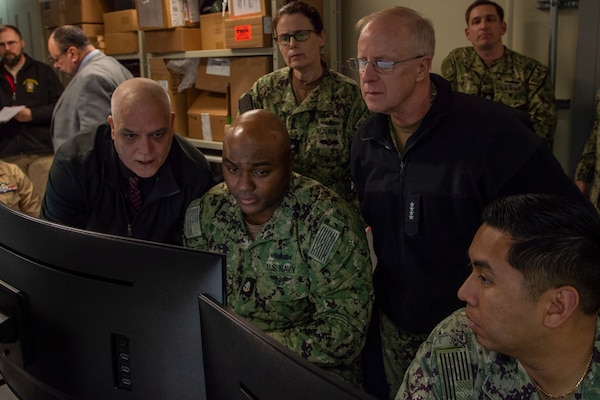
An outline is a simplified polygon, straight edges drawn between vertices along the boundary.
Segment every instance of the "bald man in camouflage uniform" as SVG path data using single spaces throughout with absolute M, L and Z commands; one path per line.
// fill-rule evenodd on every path
M 293 156 L 285 127 L 276 115 L 266 110 L 251 110 L 238 117 L 225 135 L 223 150 L 223 174 L 225 182 L 213 187 L 206 195 L 190 204 L 186 215 L 184 243 L 186 247 L 223 253 L 227 255 L 227 302 L 234 310 L 295 352 L 356 386 L 360 386 L 359 355 L 364 345 L 372 304 L 371 264 L 364 223 L 348 204 L 331 190 L 313 180 L 292 172 Z
M 600 306 L 600 275 L 597 267 L 600 263 L 600 217 L 592 206 L 558 196 L 529 194 L 507 197 L 493 202 L 483 210 L 483 223 L 475 235 L 469 250 L 472 272 L 457 293 L 468 306 L 455 312 L 435 327 L 409 367 L 395 400 L 424 400 L 431 399 L 476 400 L 600 399 L 600 320 L 598 313 Z
M 557 112 L 554 93 L 548 68 L 536 60 L 506 48 L 502 43 L 502 37 L 506 31 L 503 9 L 496 3 L 485 0 L 477 0 L 468 7 L 466 14 L 467 25 L 465 32 L 467 38 L 474 46 L 454 49 L 442 62 L 441 75 L 449 81 L 454 90 L 487 98 L 522 110 L 528 113 L 534 125 L 535 132 L 552 148 L 553 139 L 557 122 Z

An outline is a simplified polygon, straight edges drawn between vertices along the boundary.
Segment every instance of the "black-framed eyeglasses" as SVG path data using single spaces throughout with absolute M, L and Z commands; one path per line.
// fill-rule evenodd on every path
M 362 73 L 366 68 L 367 64 L 371 64 L 375 72 L 380 73 L 386 73 L 392 71 L 395 65 L 424 57 L 426 55 L 419 55 L 417 56 L 397 61 L 385 60 L 377 60 L 369 61 L 365 59 L 361 58 L 351 58 L 347 60 L 350 68 L 354 70 L 358 71 Z
M 49 56 L 48 61 L 49 61 L 51 65 L 53 65 L 58 62 L 59 58 L 68 51 L 69 48 L 68 48 L 63 51 L 55 58 Z
M 273 38 L 279 45 L 288 45 L 292 37 L 298 42 L 302 42 L 308 40 L 311 32 L 317 32 L 314 30 L 298 30 L 291 34 L 284 34 L 278 35 Z

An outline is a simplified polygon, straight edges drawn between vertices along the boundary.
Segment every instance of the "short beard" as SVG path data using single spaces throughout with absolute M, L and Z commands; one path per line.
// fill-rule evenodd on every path
M 2 61 L 6 66 L 11 67 L 15 67 L 20 62 L 23 55 L 22 53 L 18 55 L 13 53 L 7 53 L 12 55 L 14 57 L 9 57 L 7 58 L 5 53 L 5 57 L 2 58 Z

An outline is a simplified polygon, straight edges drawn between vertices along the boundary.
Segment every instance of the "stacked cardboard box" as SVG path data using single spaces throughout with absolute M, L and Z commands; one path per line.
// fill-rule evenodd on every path
M 171 29 L 149 31 L 145 32 L 146 46 L 146 51 L 149 53 L 157 53 L 180 52 L 197 50 L 201 50 L 202 43 L 201 38 L 201 28 L 191 28 L 179 27 Z
M 48 26 L 53 27 L 69 24 L 79 24 L 83 23 L 90 24 L 103 24 L 103 14 L 111 10 L 112 1 L 106 0 L 97 0 L 93 1 L 83 0 L 50 0 L 49 15 L 49 22 Z
M 226 34 L 225 43 L 227 48 L 235 49 L 240 48 L 256 48 L 272 46 L 272 39 L 271 2 L 268 0 L 229 0 L 229 18 L 225 19 L 224 25 Z
M 268 47 L 272 45 L 272 22 L 270 16 L 258 15 L 254 16 L 225 19 L 225 30 L 226 34 L 225 43 L 227 48 L 235 49 L 238 48 L 255 48 Z
M 228 13 L 223 14 L 221 13 L 212 13 L 200 15 L 200 27 L 202 31 L 201 46 L 203 50 L 207 50 L 222 49 L 226 48 L 225 43 L 225 31 L 224 22 L 227 17 L 228 19 Z
M 182 136 L 187 136 L 188 128 L 188 122 L 187 113 L 188 105 L 194 101 L 199 91 L 193 88 L 183 92 L 179 92 L 178 88 L 184 76 L 168 69 L 167 64 L 168 60 L 161 58 L 151 58 L 148 61 L 151 68 L 150 78 L 160 83 L 166 89 L 171 101 L 171 111 L 175 113 L 175 124 L 174 129 L 176 133 Z
M 119 54 L 133 54 L 139 52 L 138 23 L 137 10 L 133 9 L 104 13 L 103 17 L 104 23 L 104 29 L 105 53 L 110 55 Z
M 139 25 L 141 30 L 168 29 L 178 27 L 193 26 L 197 27 L 199 22 L 199 4 L 198 0 L 136 0 L 136 7 L 138 11 Z
M 202 91 L 191 105 L 187 111 L 188 119 L 188 136 L 194 138 L 216 141 L 223 141 L 224 129 L 229 119 L 226 94 L 218 93 L 214 92 Z
M 222 141 L 226 122 L 238 115 L 238 102 L 240 98 L 254 83 L 260 77 L 272 70 L 272 58 L 267 56 L 256 56 L 254 57 L 204 58 L 200 60 L 195 87 L 203 91 L 188 110 L 188 128 L 190 137 L 208 140 Z
M 271 15 L 271 0 L 229 0 L 228 5 L 231 18 L 242 18 L 252 16 L 262 16 Z

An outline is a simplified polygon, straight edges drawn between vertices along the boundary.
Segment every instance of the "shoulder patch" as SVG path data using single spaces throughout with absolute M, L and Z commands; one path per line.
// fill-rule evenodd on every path
M 449 400 L 463 400 L 472 399 L 473 393 L 473 379 L 469 354 L 467 349 L 462 346 L 457 348 L 453 348 L 439 349 L 435 351 L 442 386 L 443 398 Z
M 194 206 L 188 208 L 185 215 L 184 230 L 184 234 L 187 239 L 195 238 L 201 235 L 200 218 L 200 206 Z
M 313 240 L 309 251 L 308 256 L 323 264 L 326 262 L 334 246 L 340 235 L 340 231 L 333 228 L 325 224 L 322 224 Z

